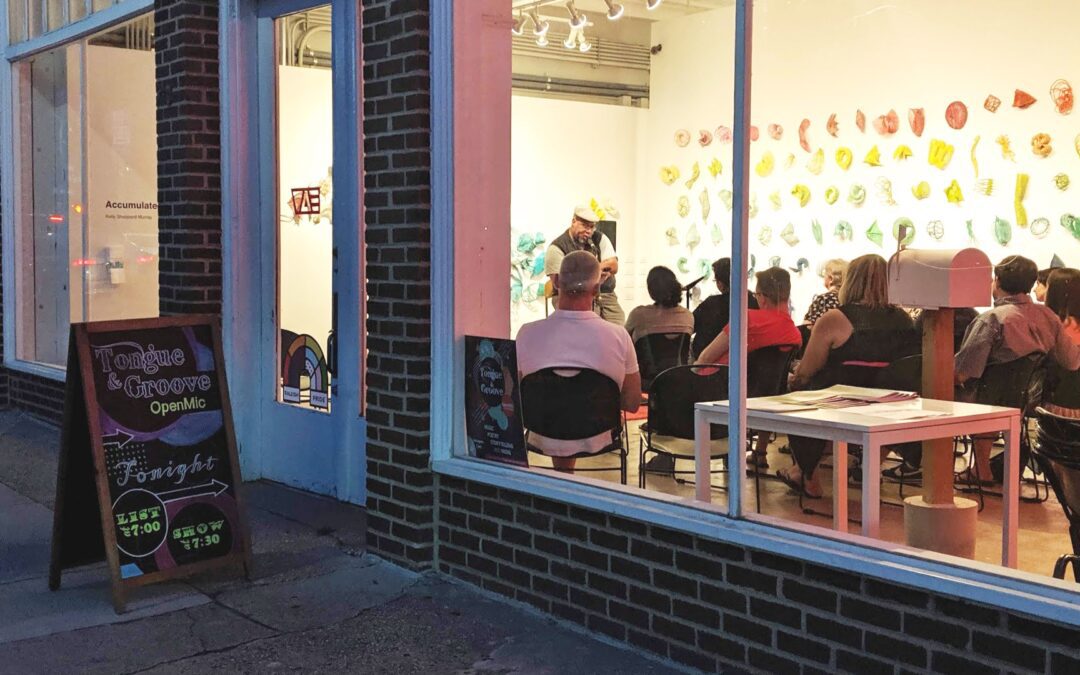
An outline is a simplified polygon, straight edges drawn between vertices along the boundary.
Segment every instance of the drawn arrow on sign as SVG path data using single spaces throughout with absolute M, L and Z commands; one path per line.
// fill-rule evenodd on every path
M 205 484 L 187 487 L 169 491 L 156 493 L 163 502 L 168 502 L 195 497 L 211 495 L 216 497 L 219 496 L 228 489 L 228 485 L 214 478 L 211 482 Z
M 134 436 L 122 430 L 116 429 L 113 434 L 107 435 L 102 437 L 103 446 L 108 447 L 112 446 L 116 449 L 121 449 L 125 447 L 128 442 L 132 440 Z

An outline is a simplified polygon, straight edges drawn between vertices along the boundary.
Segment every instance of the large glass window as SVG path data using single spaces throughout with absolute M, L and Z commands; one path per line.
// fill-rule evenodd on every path
M 65 362 L 69 323 L 155 316 L 158 312 L 158 230 L 155 77 L 151 16 L 145 16 L 86 39 L 37 54 L 13 64 L 15 99 L 15 152 L 16 314 L 16 357 L 22 360 L 62 366 Z
M 473 51 L 491 39 L 480 10 L 455 17 L 455 105 L 456 283 L 480 295 L 470 303 L 459 290 L 454 314 L 457 332 L 516 339 L 525 323 L 545 320 L 558 305 L 549 282 L 553 251 L 575 238 L 575 226 L 618 262 L 613 293 L 625 314 L 647 307 L 643 321 L 673 333 L 682 329 L 658 321 L 660 299 L 650 291 L 649 272 L 660 265 L 673 273 L 681 292 L 678 304 L 695 310 L 694 336 L 709 304 L 735 314 L 736 301 L 720 297 L 729 279 L 717 279 L 714 262 L 731 254 L 742 189 L 748 223 L 747 266 L 730 271 L 730 280 L 746 279 L 755 301 L 785 318 L 784 330 L 799 329 L 796 351 L 812 339 L 815 319 L 851 295 L 836 292 L 846 263 L 870 254 L 883 265 L 902 245 L 929 253 L 970 248 L 994 265 L 1012 254 L 1030 258 L 1038 269 L 1080 267 L 1080 219 L 1071 203 L 1079 149 L 1070 76 L 1080 64 L 1068 30 L 1080 19 L 1075 2 L 1052 2 L 1038 16 L 1012 0 L 882 4 L 873 0 L 824 3 L 807 0 L 753 1 L 752 101 L 742 130 L 734 122 L 736 2 L 513 1 L 508 52 L 488 51 L 509 63 L 481 63 Z M 918 546 L 904 515 L 924 518 L 903 501 L 925 491 L 918 447 L 889 447 L 881 453 L 880 495 L 861 484 L 866 457 L 856 446 L 830 457 L 828 446 L 806 468 L 821 472 L 801 497 L 774 474 L 792 466 L 793 439 L 765 428 L 752 430 L 753 446 L 745 448 L 753 480 L 743 481 L 741 515 L 779 526 L 831 536 L 834 486 L 849 484 L 851 516 L 868 500 L 881 526 L 870 535 L 885 546 Z M 1029 461 L 1027 449 L 1041 445 L 1032 415 L 1022 419 L 1018 514 L 1002 496 L 1004 440 L 991 433 L 945 439 L 945 490 L 978 503 L 971 560 L 1000 563 L 1002 529 L 1018 531 L 1020 571 L 1049 575 L 1058 556 L 1072 550 L 1068 522 L 1049 464 Z M 841 346 L 858 331 L 885 329 L 858 306 L 841 313 L 845 334 L 829 341 L 821 363 L 881 369 L 924 349 L 917 318 L 933 322 L 934 299 L 888 308 L 894 332 L 843 363 Z M 660 439 L 668 456 L 645 465 L 645 407 L 627 417 L 628 470 L 587 474 L 612 483 L 644 484 L 649 492 L 700 499 L 700 487 L 690 483 L 693 449 L 673 438 Z M 493 282 L 485 249 L 493 240 L 509 250 L 507 314 L 497 315 L 479 281 Z M 988 273 L 983 300 L 958 308 L 947 346 L 931 352 L 946 364 L 964 339 L 966 320 L 992 307 Z M 730 504 L 730 476 L 714 447 L 712 502 Z M 986 398 L 970 383 L 962 390 L 928 398 L 968 397 L 976 403 L 1020 408 L 1022 397 Z M 748 184 L 732 175 L 734 136 L 749 137 Z M 749 353 L 776 337 L 777 325 L 751 318 Z M 518 364 L 551 357 L 541 342 L 519 343 Z M 574 470 L 615 467 L 617 456 L 577 457 Z M 544 453 L 529 453 L 530 467 L 568 469 Z M 510 121 L 509 151 L 502 147 L 502 118 L 475 123 L 493 110 Z M 485 219 L 509 208 L 506 238 Z M 752 353 L 746 386 L 761 384 Z M 911 389 L 921 388 L 921 366 L 906 375 Z M 977 14 L 986 29 L 974 36 L 966 28 Z M 804 364 L 799 388 L 818 384 Z M 553 356 L 579 366 L 570 346 Z M 898 278 L 895 266 L 889 278 L 874 278 L 882 291 Z M 1021 46 L 1029 40 L 1045 46 L 1037 57 Z M 940 488 L 940 464 L 925 479 Z M 914 53 L 906 47 L 915 35 L 925 47 Z M 992 460 L 972 475 L 987 448 Z M 908 345 L 893 339 L 910 326 Z

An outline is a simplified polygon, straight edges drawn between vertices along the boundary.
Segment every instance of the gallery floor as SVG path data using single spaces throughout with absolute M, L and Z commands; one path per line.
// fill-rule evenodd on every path
M 1020 502 L 1020 516 L 1018 568 L 1024 571 L 1051 576 L 1056 559 L 1062 554 L 1071 552 L 1067 518 L 1052 491 L 1048 500 L 1041 503 Z M 761 480 L 761 512 L 766 515 L 827 528 L 831 526 L 831 468 L 823 467 L 822 482 L 825 492 L 823 499 L 803 500 L 803 507 L 828 515 L 807 514 L 800 508 L 798 496 L 775 477 Z M 1000 563 L 1002 502 L 999 497 L 986 496 L 984 509 L 978 514 L 976 560 L 995 564 Z M 882 481 L 881 538 L 892 542 L 904 544 L 903 509 L 886 502 L 900 502 L 899 485 L 891 481 Z M 678 482 L 670 476 L 650 474 L 647 481 L 648 490 L 685 497 L 694 497 L 694 486 Z M 781 436 L 770 444 L 768 452 L 769 476 L 774 475 L 776 470 L 791 465 L 791 456 L 780 451 L 787 439 Z M 628 485 L 638 486 L 638 422 L 629 422 L 630 450 Z M 860 512 L 861 490 L 851 483 L 849 491 L 851 517 L 857 517 Z M 579 460 L 579 467 L 614 465 L 614 457 Z M 619 480 L 618 471 L 588 472 L 589 477 L 615 482 Z M 754 481 L 748 479 L 744 502 L 752 509 L 755 503 Z M 530 454 L 530 464 L 539 467 L 550 466 L 550 462 L 542 456 Z M 726 504 L 726 491 L 713 490 L 713 503 Z M 677 469 L 693 470 L 693 462 L 679 459 Z M 714 486 L 726 485 L 726 475 L 718 474 L 713 477 Z M 918 487 L 906 486 L 904 497 L 920 493 Z M 1021 495 L 1034 496 L 1034 487 L 1024 484 Z M 851 531 L 858 531 L 858 525 L 852 522 Z M 714 468 L 721 468 L 721 464 L 714 461 Z

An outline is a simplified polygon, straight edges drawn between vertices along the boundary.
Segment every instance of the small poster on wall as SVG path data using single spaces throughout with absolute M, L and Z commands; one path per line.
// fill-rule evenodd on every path
M 522 466 L 528 466 L 522 419 L 515 343 L 511 340 L 471 336 L 465 336 L 466 387 L 465 398 L 466 430 L 471 456 Z

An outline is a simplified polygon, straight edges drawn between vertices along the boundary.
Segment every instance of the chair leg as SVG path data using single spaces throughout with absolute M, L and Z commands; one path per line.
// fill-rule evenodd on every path
M 646 488 L 645 452 L 645 445 L 643 437 L 639 436 L 639 488 L 643 490 Z
M 1064 579 L 1066 569 L 1070 563 L 1073 565 L 1074 578 L 1080 584 L 1080 555 L 1070 554 L 1064 554 L 1056 561 L 1053 573 L 1054 578 L 1060 579 Z

